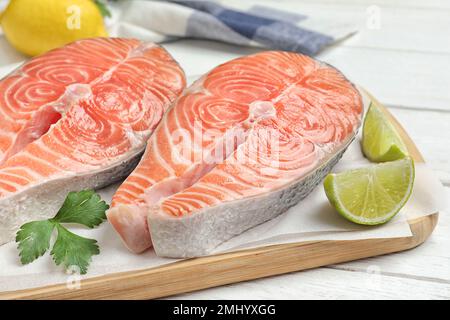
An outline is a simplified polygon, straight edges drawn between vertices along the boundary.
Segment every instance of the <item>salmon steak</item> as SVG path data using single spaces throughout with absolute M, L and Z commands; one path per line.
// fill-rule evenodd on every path
M 46 219 L 54 216 L 69 192 L 90 188 L 100 188 L 127 176 L 137 164 L 149 137 L 167 109 L 185 88 L 184 74 L 178 65 L 164 49 L 152 43 L 144 43 L 137 40 L 114 38 L 99 38 L 78 41 L 34 58 L 0 81 L 0 244 L 13 240 L 17 230 L 22 224 L 31 220 Z
M 279 215 L 306 197 L 339 160 L 346 148 L 354 138 L 361 124 L 363 105 L 359 91 L 335 68 L 301 54 L 275 51 L 269 51 L 233 60 L 217 67 L 196 81 L 167 112 L 149 140 L 145 153 L 139 164 L 114 195 L 112 205 L 106 215 L 129 249 L 139 253 L 153 245 L 158 256 L 175 257 L 193 257 L 207 255 L 218 245 L 247 230 Z

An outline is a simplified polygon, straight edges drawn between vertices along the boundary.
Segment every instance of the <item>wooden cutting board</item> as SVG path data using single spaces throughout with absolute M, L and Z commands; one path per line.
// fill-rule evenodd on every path
M 159 267 L 143 270 L 118 273 L 82 280 L 80 289 L 68 289 L 65 284 L 60 284 L 38 288 L 0 293 L 0 299 L 145 299 L 156 298 L 228 284 L 323 266 L 411 249 L 423 243 L 433 231 L 438 221 L 438 212 L 427 216 L 408 221 L 413 235 L 411 237 L 397 238 L 340 241 L 313 241 L 297 243 L 276 245 L 242 251 L 186 260 Z M 405 142 L 411 155 L 416 162 L 425 162 L 414 143 L 394 117 L 384 108 L 382 109 L 397 128 Z

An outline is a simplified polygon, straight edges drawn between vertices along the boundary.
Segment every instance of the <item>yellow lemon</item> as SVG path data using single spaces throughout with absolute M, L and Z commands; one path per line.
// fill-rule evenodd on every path
M 14 47 L 21 52 L 32 56 L 41 54 L 51 49 L 62 46 L 73 41 L 84 38 L 107 36 L 102 16 L 98 7 L 92 0 L 12 0 L 0 17 L 0 24 L 8 41 Z

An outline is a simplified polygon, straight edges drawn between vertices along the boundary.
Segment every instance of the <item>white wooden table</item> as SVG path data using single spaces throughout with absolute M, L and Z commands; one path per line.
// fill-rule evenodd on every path
M 360 30 L 356 35 L 322 52 L 319 58 L 339 68 L 352 80 L 365 87 L 390 109 L 414 140 L 429 164 L 436 172 L 444 185 L 450 199 L 450 0 L 345 0 L 341 1 L 325 0 L 278 0 L 267 4 L 306 14 L 319 11 L 340 15 L 359 24 Z M 412 298 L 435 299 L 450 299 L 450 210 L 441 212 L 439 224 L 430 239 L 423 245 L 410 251 L 285 275 L 215 288 L 173 297 L 177 299 L 367 299 L 389 298 L 402 299 Z M 190 76 L 202 74 L 218 64 L 241 55 L 256 52 L 257 49 L 237 47 L 214 42 L 187 40 L 165 45 Z M 0 65 L 19 61 L 15 52 L 0 38 L 0 49 L 6 58 Z M 380 29 L 368 28 L 367 21 L 373 11 L 380 10 Z M 226 3 L 239 0 L 227 0 Z
M 318 58 L 338 67 L 351 79 L 369 90 L 390 109 L 414 140 L 429 164 L 436 172 L 444 185 L 450 199 L 450 1 L 424 0 L 346 0 L 340 1 L 326 0 L 278 1 L 275 6 L 305 13 L 321 10 L 341 15 L 359 24 L 360 30 L 356 35 L 321 53 Z M 440 213 L 440 221 L 432 236 L 425 244 L 411 251 L 342 264 L 200 291 L 172 297 L 176 299 L 374 299 L 382 298 L 403 299 L 411 298 L 430 299 L 450 299 L 450 210 Z M 218 64 L 235 57 L 257 51 L 250 48 L 239 48 L 214 42 L 189 40 L 166 45 L 189 75 L 201 74 Z M 374 10 L 380 10 L 380 29 L 368 29 L 367 19 Z

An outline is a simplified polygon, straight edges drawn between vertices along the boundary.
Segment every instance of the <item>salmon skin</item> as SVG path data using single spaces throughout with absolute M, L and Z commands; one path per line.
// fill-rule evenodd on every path
M 55 215 L 69 191 L 103 187 L 127 176 L 136 165 L 149 137 L 169 106 L 179 95 L 185 87 L 184 74 L 178 65 L 164 49 L 152 43 L 144 43 L 137 40 L 114 38 L 98 38 L 79 41 L 49 52 L 33 59 L 0 81 L 0 244 L 13 240 L 16 230 L 27 221 L 48 218 Z
M 107 217 L 131 251 L 141 252 L 153 245 L 158 256 L 175 257 L 193 257 L 206 255 L 223 242 L 282 213 L 308 195 L 338 161 L 360 127 L 363 110 L 362 99 L 357 89 L 335 68 L 300 54 L 274 51 L 269 51 L 233 60 L 217 67 L 195 82 L 168 111 L 150 139 L 145 153 L 138 166 L 120 187 L 114 197 Z

